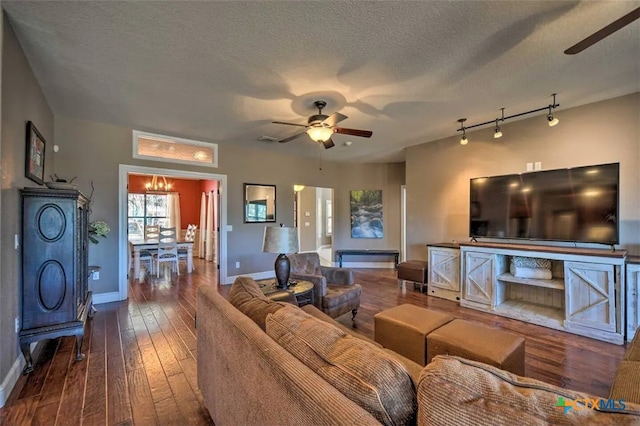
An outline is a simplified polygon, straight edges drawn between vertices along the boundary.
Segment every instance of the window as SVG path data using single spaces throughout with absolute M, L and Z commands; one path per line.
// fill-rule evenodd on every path
M 128 193 L 128 238 L 143 238 L 145 226 L 157 224 L 161 226 L 168 226 L 168 198 L 166 194 Z
M 326 200 L 326 235 L 331 237 L 332 233 L 332 200 Z
M 213 143 L 204 142 L 143 132 L 133 130 L 133 158 L 161 161 L 210 167 L 218 167 L 218 145 Z

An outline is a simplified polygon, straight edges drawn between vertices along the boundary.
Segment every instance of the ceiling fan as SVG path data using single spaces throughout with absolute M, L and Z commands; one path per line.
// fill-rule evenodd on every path
M 307 125 L 277 121 L 273 121 L 274 124 L 282 124 L 307 128 L 302 132 L 277 141 L 283 144 L 299 137 L 306 133 L 313 141 L 322 143 L 325 149 L 329 149 L 335 145 L 331 137 L 335 133 L 345 134 L 353 136 L 364 137 L 368 138 L 372 136 L 372 131 L 337 127 L 336 124 L 348 118 L 347 116 L 336 112 L 329 116 L 322 114 L 322 110 L 326 105 L 326 101 L 318 100 L 313 103 L 318 110 L 318 113 L 309 117 Z
M 640 18 L 640 7 L 639 7 L 601 29 L 577 43 L 564 51 L 565 54 L 570 55 L 579 53 L 594 44 L 598 42 L 627 25 Z

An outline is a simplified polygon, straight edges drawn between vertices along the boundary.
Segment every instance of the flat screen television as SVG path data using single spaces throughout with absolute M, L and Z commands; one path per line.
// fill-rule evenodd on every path
M 474 178 L 470 180 L 470 218 L 469 233 L 471 237 L 518 239 L 596 243 L 611 245 L 619 244 L 619 163 L 532 172 L 501 176 Z

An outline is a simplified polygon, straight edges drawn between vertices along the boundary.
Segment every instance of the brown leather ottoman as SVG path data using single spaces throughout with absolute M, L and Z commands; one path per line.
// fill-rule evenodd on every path
M 454 319 L 453 316 L 408 304 L 403 304 L 378 313 L 374 317 L 374 340 L 384 347 L 390 349 L 399 354 L 416 362 L 421 365 L 426 365 L 427 343 L 426 335 Z
M 425 291 L 427 286 L 427 262 L 418 260 L 410 260 L 398 264 L 397 275 L 398 280 L 406 280 L 414 283 L 414 289 L 416 284 L 418 284 L 421 292 Z
M 523 376 L 525 371 L 525 339 L 501 330 L 462 320 L 456 319 L 431 332 L 427 337 L 427 363 L 431 361 L 436 355 L 452 355 L 489 364 L 518 375 Z

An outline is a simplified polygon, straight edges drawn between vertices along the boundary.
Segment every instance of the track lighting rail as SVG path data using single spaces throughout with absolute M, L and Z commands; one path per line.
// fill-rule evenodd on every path
M 462 145 L 466 145 L 468 141 L 466 134 L 466 130 L 472 129 L 490 124 L 495 124 L 495 138 L 502 136 L 498 123 L 510 119 L 530 114 L 548 110 L 547 118 L 551 127 L 557 124 L 558 120 L 553 118 L 552 110 L 561 105 L 556 102 L 556 92 L 553 95 L 553 102 L 547 106 L 511 115 L 507 116 L 504 115 L 504 108 L 501 108 L 502 116 L 485 122 L 467 126 L 463 125 L 467 118 L 462 118 L 457 120 L 460 124 L 460 128 L 456 131 L 464 133 L 460 142 Z

